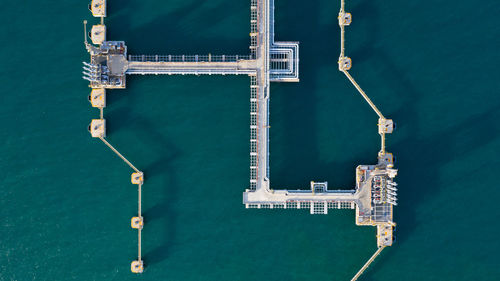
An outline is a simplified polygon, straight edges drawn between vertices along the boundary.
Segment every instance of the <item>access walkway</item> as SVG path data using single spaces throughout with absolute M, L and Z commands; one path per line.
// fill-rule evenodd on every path
M 160 75 L 164 74 L 169 75 L 250 75 L 256 73 L 257 64 L 255 60 L 240 59 L 237 61 L 211 61 L 207 60 L 191 61 L 169 61 L 165 60 L 153 61 L 139 61 L 144 56 L 138 56 L 136 60 L 129 59 L 126 74 L 156 75 Z M 167 58 L 173 56 L 163 56 Z M 194 58 L 199 56 L 190 56 Z

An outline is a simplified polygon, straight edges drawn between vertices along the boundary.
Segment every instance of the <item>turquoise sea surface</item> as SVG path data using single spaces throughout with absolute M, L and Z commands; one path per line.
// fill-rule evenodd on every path
M 349 280 L 376 249 L 375 228 L 355 226 L 353 210 L 331 210 L 327 216 L 311 215 L 306 210 L 268 210 L 244 209 L 241 193 L 249 186 L 249 78 L 245 76 L 128 76 L 127 89 L 109 91 L 106 112 L 108 140 L 147 175 L 143 191 L 143 207 L 146 224 L 143 233 L 143 255 L 147 268 L 141 276 L 130 273 L 130 263 L 137 255 L 137 232 L 130 228 L 130 218 L 137 213 L 137 188 L 130 183 L 130 168 L 105 146 L 87 133 L 87 126 L 99 113 L 86 101 L 90 90 L 81 76 L 81 62 L 89 60 L 83 44 L 83 18 L 97 24 L 87 9 L 88 1 L 1 1 L 0 85 L 1 97 L 0 114 L 0 281 L 9 280 L 329 280 Z M 493 0 L 476 2 L 460 0 L 417 1 L 347 0 L 346 9 L 353 14 L 353 24 L 346 29 L 346 54 L 354 60 L 351 73 L 384 114 L 399 124 L 394 134 L 388 136 L 387 147 L 397 158 L 399 191 L 395 219 L 398 224 L 395 245 L 385 250 L 360 280 L 500 280 L 499 252 L 500 98 L 500 23 L 500 2 Z M 377 117 L 336 65 L 340 46 L 337 19 L 340 1 L 275 0 L 276 41 L 300 41 L 300 83 L 273 83 L 271 87 L 270 169 L 272 188 L 308 188 L 311 180 L 328 181 L 331 188 L 352 189 L 357 164 L 375 164 L 380 142 L 376 127 Z M 108 0 L 107 39 L 126 41 L 130 54 L 248 54 L 250 9 L 248 0 Z

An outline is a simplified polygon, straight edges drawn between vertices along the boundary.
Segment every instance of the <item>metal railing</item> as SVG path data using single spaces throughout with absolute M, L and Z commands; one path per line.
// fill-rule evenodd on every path
M 249 55 L 214 55 L 208 54 L 210 55 L 129 55 L 128 60 L 132 62 L 237 62 L 241 60 L 249 60 L 251 56 Z
M 290 81 L 294 82 L 298 81 L 299 77 L 299 44 L 296 42 L 274 42 L 270 50 L 270 80 L 276 82 L 281 82 Z
M 250 55 L 254 60 L 256 57 L 256 52 L 259 41 L 258 38 L 258 25 L 259 19 L 258 8 L 258 0 L 251 0 L 251 4 L 250 9 L 251 9 L 250 18 L 250 47 L 249 45 L 250 51 Z
M 250 190 L 255 190 L 257 186 L 258 172 L 258 168 L 259 164 L 258 159 L 258 151 L 259 147 L 258 140 L 258 106 L 259 108 L 258 99 L 258 87 L 257 76 L 253 75 L 254 76 L 250 76 L 250 131 Z
M 246 208 L 254 208 L 285 209 L 306 209 L 311 210 L 312 206 L 314 210 L 314 214 L 326 214 L 326 209 L 354 209 L 356 205 L 351 201 L 325 201 L 320 199 L 316 200 L 311 200 L 306 201 L 296 200 L 289 200 L 284 203 L 283 202 L 267 203 L 252 203 L 246 204 Z

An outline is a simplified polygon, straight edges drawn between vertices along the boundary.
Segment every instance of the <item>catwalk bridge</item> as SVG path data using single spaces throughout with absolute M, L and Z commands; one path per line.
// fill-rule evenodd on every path
M 93 25 L 88 36 L 85 20 L 85 46 L 90 55 L 90 62 L 84 62 L 84 79 L 88 81 L 92 91 L 89 97 L 92 106 L 100 109 L 100 118 L 92 120 L 89 129 L 92 136 L 101 140 L 133 170 L 131 181 L 138 186 L 138 215 L 131 220 L 131 227 L 138 230 L 138 259 L 132 262 L 131 270 L 136 273 L 143 272 L 144 266 L 141 254 L 141 233 L 144 223 L 141 207 L 141 190 L 145 175 L 106 140 L 106 125 L 103 112 L 106 105 L 106 89 L 122 89 L 126 87 L 126 75 L 246 75 L 250 77 L 250 148 L 249 185 L 243 194 L 243 202 L 246 208 L 291 209 L 306 209 L 312 214 L 327 214 L 329 209 L 355 209 L 356 224 L 377 226 L 377 244 L 379 249 L 355 276 L 353 280 L 357 279 L 384 247 L 392 245 L 394 224 L 393 219 L 393 207 L 396 203 L 396 184 L 393 180 L 397 173 L 393 166 L 393 155 L 385 151 L 385 133 L 391 133 L 394 127 L 392 120 L 386 119 L 348 72 L 351 67 L 351 59 L 345 56 L 344 28 L 351 23 L 351 15 L 344 11 L 344 0 L 342 0 L 338 19 L 341 31 L 341 52 L 338 63 L 340 71 L 344 73 L 363 97 L 378 115 L 378 132 L 383 140 L 376 165 L 361 165 L 356 168 L 356 186 L 350 190 L 332 190 L 328 188 L 328 182 L 311 182 L 309 188 L 298 190 L 272 189 L 270 183 L 269 160 L 269 112 L 270 82 L 299 82 L 299 42 L 274 42 L 274 0 L 250 0 L 250 38 L 249 55 L 129 55 L 124 41 L 106 41 L 106 27 L 104 23 L 106 8 L 106 0 L 93 0 L 89 7 L 94 16 L 100 18 L 100 23 Z M 92 43 L 87 41 L 89 35 Z

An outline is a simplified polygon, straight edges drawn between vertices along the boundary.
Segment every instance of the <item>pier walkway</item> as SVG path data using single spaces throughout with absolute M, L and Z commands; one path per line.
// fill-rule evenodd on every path
M 379 247 L 377 250 L 363 266 L 356 274 L 351 280 L 352 281 L 356 281 L 365 271 L 369 266 L 375 259 L 375 258 L 379 256 L 382 251 L 385 247 L 386 246 L 381 246 L 383 247 Z
M 126 72 L 126 74 L 137 74 L 148 75 L 146 74 L 160 75 L 164 74 L 169 75 L 246 75 L 256 74 L 257 64 L 256 60 L 251 60 L 242 58 L 235 61 L 211 61 L 210 57 L 204 60 L 198 56 L 188 56 L 196 59 L 192 61 L 171 61 L 173 56 L 157 56 L 150 58 L 155 60 L 145 60 L 149 58 L 145 56 L 129 56 L 128 65 Z M 187 56 L 180 56 L 185 58 Z
M 122 89 L 126 87 L 126 75 L 248 75 L 250 80 L 250 109 L 249 142 L 250 146 L 249 185 L 243 194 L 243 203 L 246 208 L 293 209 L 307 209 L 312 214 L 327 214 L 329 209 L 355 209 L 355 221 L 357 225 L 369 225 L 377 227 L 377 244 L 379 249 L 352 280 L 357 279 L 384 247 L 393 245 L 393 207 L 396 203 L 397 184 L 393 181 L 398 172 L 394 167 L 392 154 L 385 152 L 385 135 L 393 132 L 394 126 L 392 120 L 386 119 L 368 96 L 349 73 L 352 63 L 351 59 L 345 56 L 345 27 L 351 23 L 351 14 L 344 12 L 345 2 L 341 0 L 341 7 L 338 17 L 341 34 L 341 51 L 338 63 L 339 67 L 378 116 L 378 132 L 381 136 L 381 149 L 377 156 L 378 162 L 372 165 L 359 165 L 355 170 L 356 184 L 351 190 L 333 190 L 328 188 L 328 182 L 311 182 L 308 188 L 295 190 L 271 189 L 269 165 L 269 116 L 270 82 L 299 82 L 299 42 L 274 42 L 274 0 L 250 0 L 250 51 L 248 55 L 127 55 L 127 48 L 124 41 L 107 41 L 104 20 L 106 16 L 106 0 L 93 0 L 89 8 L 94 16 L 100 18 L 100 23 L 93 26 L 90 35 L 93 45 L 87 42 L 86 20 L 85 23 L 85 45 L 90 55 L 90 63 L 84 62 L 84 79 L 89 81 L 92 92 L 89 99 L 93 106 L 100 109 L 100 118 L 92 120 L 89 130 L 93 137 L 99 138 L 116 154 L 134 170 L 131 179 L 132 183 L 138 185 L 138 216 L 131 218 L 131 227 L 138 230 L 138 259 L 131 263 L 131 272 L 142 273 L 144 268 L 142 259 L 141 236 L 144 223 L 141 209 L 142 187 L 145 175 L 129 161 L 105 139 L 106 127 L 103 110 L 105 106 L 106 89 Z

